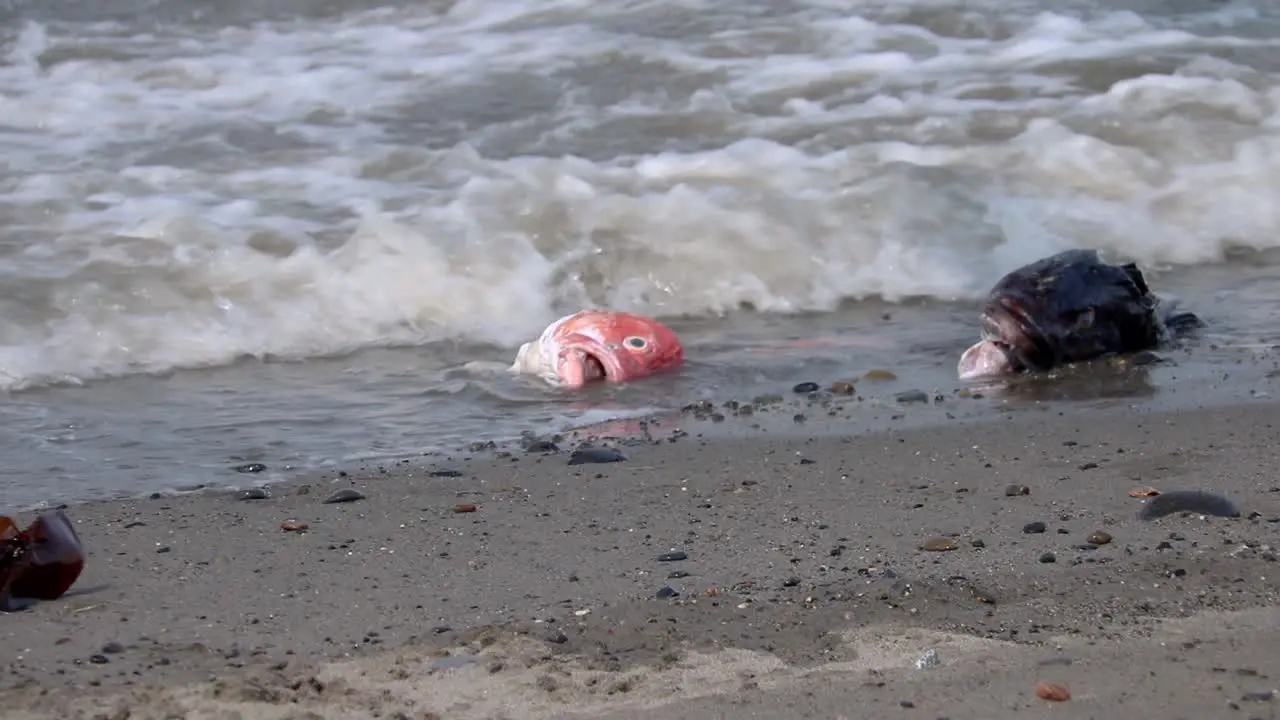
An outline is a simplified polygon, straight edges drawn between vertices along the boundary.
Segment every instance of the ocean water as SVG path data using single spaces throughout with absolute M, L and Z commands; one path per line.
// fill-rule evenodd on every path
M 785 391 L 796 381 L 854 378 L 871 369 L 892 369 L 900 379 L 885 390 L 953 391 L 955 359 L 975 337 L 977 300 L 1012 267 L 1078 245 L 1142 263 L 1156 289 L 1172 293 L 1211 322 L 1210 338 L 1156 384 L 1217 376 L 1280 335 L 1272 326 L 1280 282 L 1280 4 L 1259 2 L 1120 0 L 637 1 L 499 0 L 213 2 L 209 0 L 0 0 L 0 406 L 1 508 L 248 480 L 231 467 L 261 461 L 269 479 L 364 458 L 382 459 L 729 396 Z M 644 312 L 666 318 L 684 337 L 691 363 L 681 374 L 573 395 L 500 373 L 468 370 L 470 361 L 505 362 L 554 319 L 586 305 Z

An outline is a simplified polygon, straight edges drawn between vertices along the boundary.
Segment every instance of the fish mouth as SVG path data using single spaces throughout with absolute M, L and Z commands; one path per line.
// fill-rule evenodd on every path
M 617 355 L 607 347 L 589 338 L 580 338 L 562 345 L 558 358 L 559 374 L 569 385 L 580 386 L 594 381 L 605 380 L 618 383 L 623 378 L 623 369 Z
M 1004 351 L 1015 371 L 1043 371 L 1052 368 L 1057 354 L 1053 343 L 1046 332 L 1037 324 L 1021 302 L 1009 296 L 1001 296 L 990 301 L 984 311 L 982 334 L 984 339 Z

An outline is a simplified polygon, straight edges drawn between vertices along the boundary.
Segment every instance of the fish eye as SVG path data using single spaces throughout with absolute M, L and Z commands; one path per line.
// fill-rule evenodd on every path
M 636 349 L 643 349 L 648 345 L 647 341 L 643 338 L 635 336 L 632 336 L 625 339 L 625 344 L 630 347 Z

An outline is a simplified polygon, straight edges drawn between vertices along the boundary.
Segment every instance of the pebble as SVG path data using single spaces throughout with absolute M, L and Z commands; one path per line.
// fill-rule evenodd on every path
M 1092 533 L 1085 539 L 1090 545 L 1099 546 L 1109 544 L 1113 538 L 1109 533 L 1099 530 Z
M 682 570 L 672 570 L 667 576 L 668 579 L 678 579 L 690 576 L 689 572 Z
M 897 376 L 891 372 L 877 369 L 869 371 L 863 376 L 863 380 L 876 381 L 889 381 L 897 379 Z
M 783 587 L 794 587 L 799 585 L 801 581 L 800 577 L 792 576 L 784 580 L 782 584 Z
M 802 382 L 795 385 L 792 389 L 794 393 L 801 394 L 813 393 L 818 391 L 820 387 L 817 382 Z
M 455 469 L 438 469 L 428 472 L 428 477 L 461 477 L 463 473 Z
M 1222 495 L 1199 490 L 1163 492 L 1147 501 L 1138 515 L 1139 520 L 1148 521 L 1160 518 L 1171 514 L 1183 512 L 1222 517 L 1239 517 L 1241 513 L 1239 508 L 1234 502 Z
M 661 562 L 670 562 L 687 560 L 688 556 L 686 552 L 680 551 L 673 551 L 665 553 L 658 556 L 657 560 Z
M 619 451 L 612 448 L 595 447 L 591 448 L 582 448 L 572 451 L 567 464 L 572 465 L 609 463 L 625 461 L 626 457 Z
M 89 662 L 93 664 L 106 664 L 110 662 L 109 658 L 103 654 L 95 654 L 90 656 Z
M 118 654 L 124 651 L 124 646 L 118 642 L 113 641 L 107 643 L 102 647 L 101 652 L 105 654 Z
M 1036 687 L 1036 695 L 1043 700 L 1055 702 L 1061 702 L 1069 700 L 1071 696 L 1067 687 L 1060 684 L 1041 681 Z
M 952 540 L 945 538 L 932 538 L 927 540 L 921 545 L 921 549 L 928 552 L 944 552 L 958 549 L 958 545 Z
M 896 402 L 904 404 L 919 403 L 926 403 L 930 400 L 928 394 L 919 390 L 910 390 L 897 394 L 895 397 Z
M 267 470 L 267 465 L 260 463 L 248 463 L 239 465 L 234 468 L 235 471 L 241 473 L 259 473 Z
M 675 597 L 679 595 L 679 592 L 669 586 L 664 586 L 656 592 L 656 597 L 660 599 L 665 599 Z
M 1039 558 L 1039 562 L 1044 563 L 1056 563 L 1056 557 L 1054 553 L 1050 552 L 1044 552 Z
M 1026 534 L 1040 534 L 1046 532 L 1046 523 L 1039 521 L 1036 521 L 1025 524 L 1022 529 L 1022 532 Z
M 262 500 L 270 498 L 268 491 L 264 488 L 250 488 L 239 492 L 236 498 L 243 501 L 254 500 Z
M 1025 485 L 1015 484 L 1011 484 L 1006 487 L 1004 493 L 1007 496 L 1012 497 L 1029 495 L 1030 491 L 1029 487 Z
M 322 504 L 347 503 L 361 500 L 366 497 L 360 492 L 350 488 L 336 491 L 327 497 Z
M 836 395 L 840 395 L 849 396 L 855 394 L 855 387 L 852 383 L 843 381 L 836 381 L 830 387 L 830 392 Z
M 525 448 L 528 453 L 551 453 L 558 452 L 559 448 L 557 444 L 551 441 L 545 440 L 536 440 L 529 443 Z

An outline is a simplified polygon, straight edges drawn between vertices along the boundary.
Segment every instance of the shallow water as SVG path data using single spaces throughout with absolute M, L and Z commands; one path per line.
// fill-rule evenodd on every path
M 426 2 L 0 2 L 0 390 L 0 446 L 8 472 L 0 507 L 241 480 L 230 467 L 259 460 L 277 474 L 364 458 L 396 458 L 462 442 L 682 405 L 697 398 L 785 391 L 798 380 L 832 381 L 887 367 L 900 378 L 884 391 L 951 392 L 956 358 L 974 336 L 976 299 L 1006 270 L 1062 248 L 1083 245 L 1144 264 L 1156 289 L 1174 293 L 1213 324 L 1207 342 L 1155 376 L 1161 389 L 1217 375 L 1257 349 L 1211 349 L 1276 340 L 1270 321 L 1280 274 L 1280 10 L 1274 4 L 1229 2 L 867 2 L 654 2 L 494 1 Z M 681 374 L 572 396 L 498 373 L 468 372 L 468 361 L 510 362 L 517 347 L 559 316 L 591 304 L 664 316 L 685 338 L 692 363 Z

